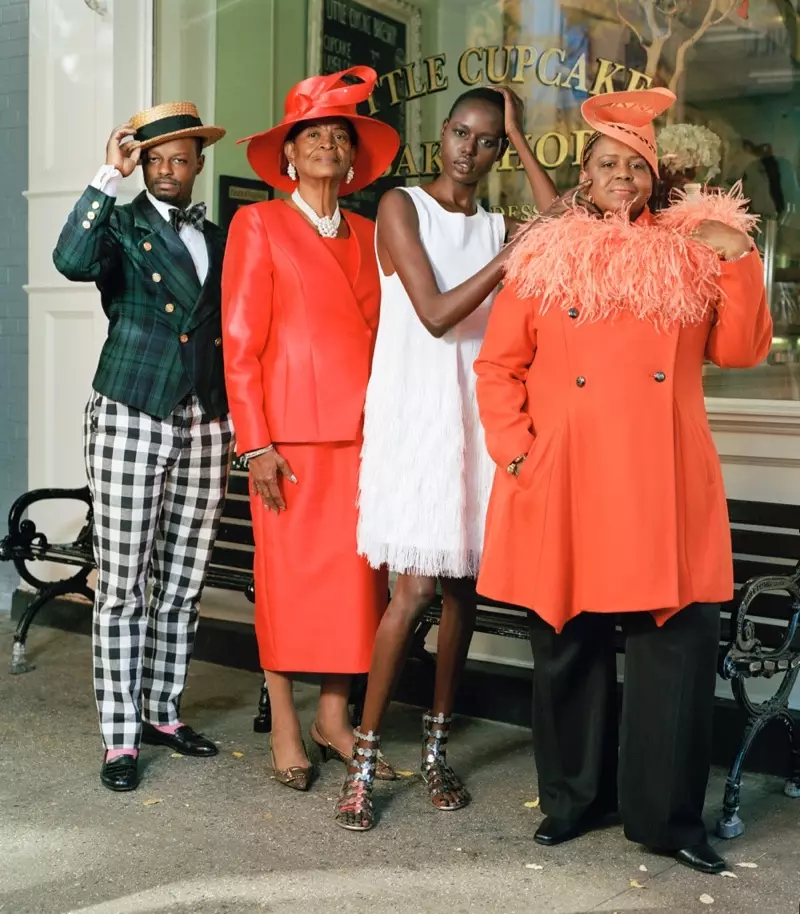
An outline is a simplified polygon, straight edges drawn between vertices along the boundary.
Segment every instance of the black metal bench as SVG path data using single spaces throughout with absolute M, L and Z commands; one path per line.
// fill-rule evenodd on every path
M 39 611 L 50 601 L 70 595 L 81 596 L 93 604 L 94 594 L 89 578 L 96 567 L 92 548 L 93 525 L 92 501 L 88 486 L 72 489 L 38 489 L 22 495 L 12 506 L 9 513 L 8 533 L 0 542 L 0 560 L 12 561 L 20 577 L 36 591 L 18 623 L 12 647 L 11 672 L 19 674 L 33 669 L 27 658 L 27 639 L 30 627 Z M 244 594 L 252 601 L 254 597 L 252 577 L 254 547 L 246 475 L 235 461 L 232 471 L 229 488 L 205 586 Z M 61 500 L 76 501 L 86 505 L 85 521 L 76 539 L 67 543 L 54 543 L 25 515 L 33 505 Z M 43 561 L 74 567 L 75 573 L 62 580 L 51 581 L 38 577 L 34 565 Z
M 741 743 L 727 779 L 721 818 L 717 821 L 717 833 L 722 839 L 742 835 L 745 827 L 738 814 L 743 764 L 757 736 L 770 724 L 778 721 L 785 726 L 790 743 L 791 765 L 785 791 L 788 796 L 800 799 L 800 730 L 789 709 L 789 698 L 800 672 L 800 505 L 728 500 L 734 555 L 735 598 L 724 606 L 719 659 L 720 676 L 731 682 L 735 701 L 747 719 Z M 479 633 L 528 640 L 527 611 L 481 599 L 475 631 Z M 430 663 L 434 660 L 424 647 L 431 628 L 440 622 L 441 604 L 436 604 L 427 610 L 415 633 L 411 652 L 419 659 Z M 750 682 L 778 677 L 778 684 L 769 697 L 755 700 L 747 693 Z M 625 648 L 620 636 L 618 651 Z
M 756 738 L 770 723 L 779 722 L 786 727 L 791 749 L 791 770 L 786 786 L 787 796 L 800 797 L 800 731 L 789 709 L 789 697 L 800 673 L 800 505 L 728 500 L 732 528 L 737 595 L 723 610 L 723 639 L 720 646 L 720 675 L 731 682 L 735 700 L 747 719 L 741 744 L 727 779 L 722 816 L 716 825 L 719 837 L 732 838 L 742 833 L 745 828 L 738 814 L 743 763 Z M 22 579 L 37 591 L 18 624 L 12 651 L 11 672 L 20 673 L 33 669 L 26 659 L 27 632 L 37 613 L 49 601 L 73 593 L 94 601 L 88 578 L 95 567 L 92 551 L 92 507 L 88 487 L 76 489 L 39 489 L 21 496 L 10 509 L 8 534 L 0 543 L 0 560 L 12 560 Z M 252 576 L 253 544 L 247 474 L 234 462 L 206 586 L 242 593 L 254 601 Z M 61 499 L 77 500 L 87 506 L 85 523 L 74 542 L 52 544 L 24 514 L 33 504 Z M 527 612 L 482 600 L 475 627 L 478 633 L 528 640 Z M 440 604 L 429 607 L 415 631 L 412 654 L 430 663 L 434 660 L 425 649 L 425 638 L 440 619 Z M 41 560 L 76 567 L 76 572 L 65 580 L 47 581 L 39 578 L 28 565 Z M 257 713 L 252 724 L 256 732 L 269 732 L 271 721 L 267 689 L 262 683 Z M 749 682 L 778 677 L 778 685 L 768 699 L 753 699 L 748 692 Z M 354 723 L 360 720 L 366 677 L 354 677 L 352 701 Z

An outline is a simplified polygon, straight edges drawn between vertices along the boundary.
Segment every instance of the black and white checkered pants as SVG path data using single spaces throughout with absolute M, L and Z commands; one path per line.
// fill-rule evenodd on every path
M 156 725 L 170 725 L 179 722 L 179 702 L 185 683 L 198 621 L 198 605 L 222 510 L 232 443 L 232 427 L 229 417 L 211 421 L 204 417 L 196 396 L 187 399 L 163 421 L 94 392 L 85 408 L 84 445 L 87 474 L 94 505 L 94 548 L 98 571 L 93 629 L 94 681 L 102 735 L 107 748 L 139 748 L 142 718 Z

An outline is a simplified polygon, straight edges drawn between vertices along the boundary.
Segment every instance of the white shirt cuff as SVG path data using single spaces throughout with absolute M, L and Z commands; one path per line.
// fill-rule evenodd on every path
M 91 183 L 92 187 L 104 193 L 110 197 L 116 197 L 118 192 L 118 185 L 123 176 L 115 167 L 107 165 L 103 165 Z

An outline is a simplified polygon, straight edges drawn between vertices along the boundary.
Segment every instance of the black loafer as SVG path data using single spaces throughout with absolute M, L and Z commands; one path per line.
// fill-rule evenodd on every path
M 135 790 L 139 785 L 138 764 L 138 759 L 131 755 L 121 755 L 109 761 L 104 760 L 100 776 L 101 782 L 107 789 L 117 792 L 123 792 Z
M 198 757 L 210 757 L 218 754 L 218 747 L 209 739 L 186 725 L 180 727 L 172 734 L 160 731 L 145 721 L 142 731 L 142 741 L 149 745 L 161 745 L 166 746 L 183 755 Z
M 676 860 L 686 866 L 705 874 L 715 875 L 727 870 L 727 864 L 707 842 L 682 849 L 675 853 Z

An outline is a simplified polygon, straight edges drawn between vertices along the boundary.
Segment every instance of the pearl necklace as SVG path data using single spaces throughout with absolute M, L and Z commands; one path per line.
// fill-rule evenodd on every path
M 338 203 L 332 217 L 320 217 L 314 210 L 300 195 L 299 190 L 295 190 L 292 195 L 292 200 L 301 211 L 310 220 L 317 230 L 320 236 L 324 238 L 336 238 L 342 219 L 341 212 Z

